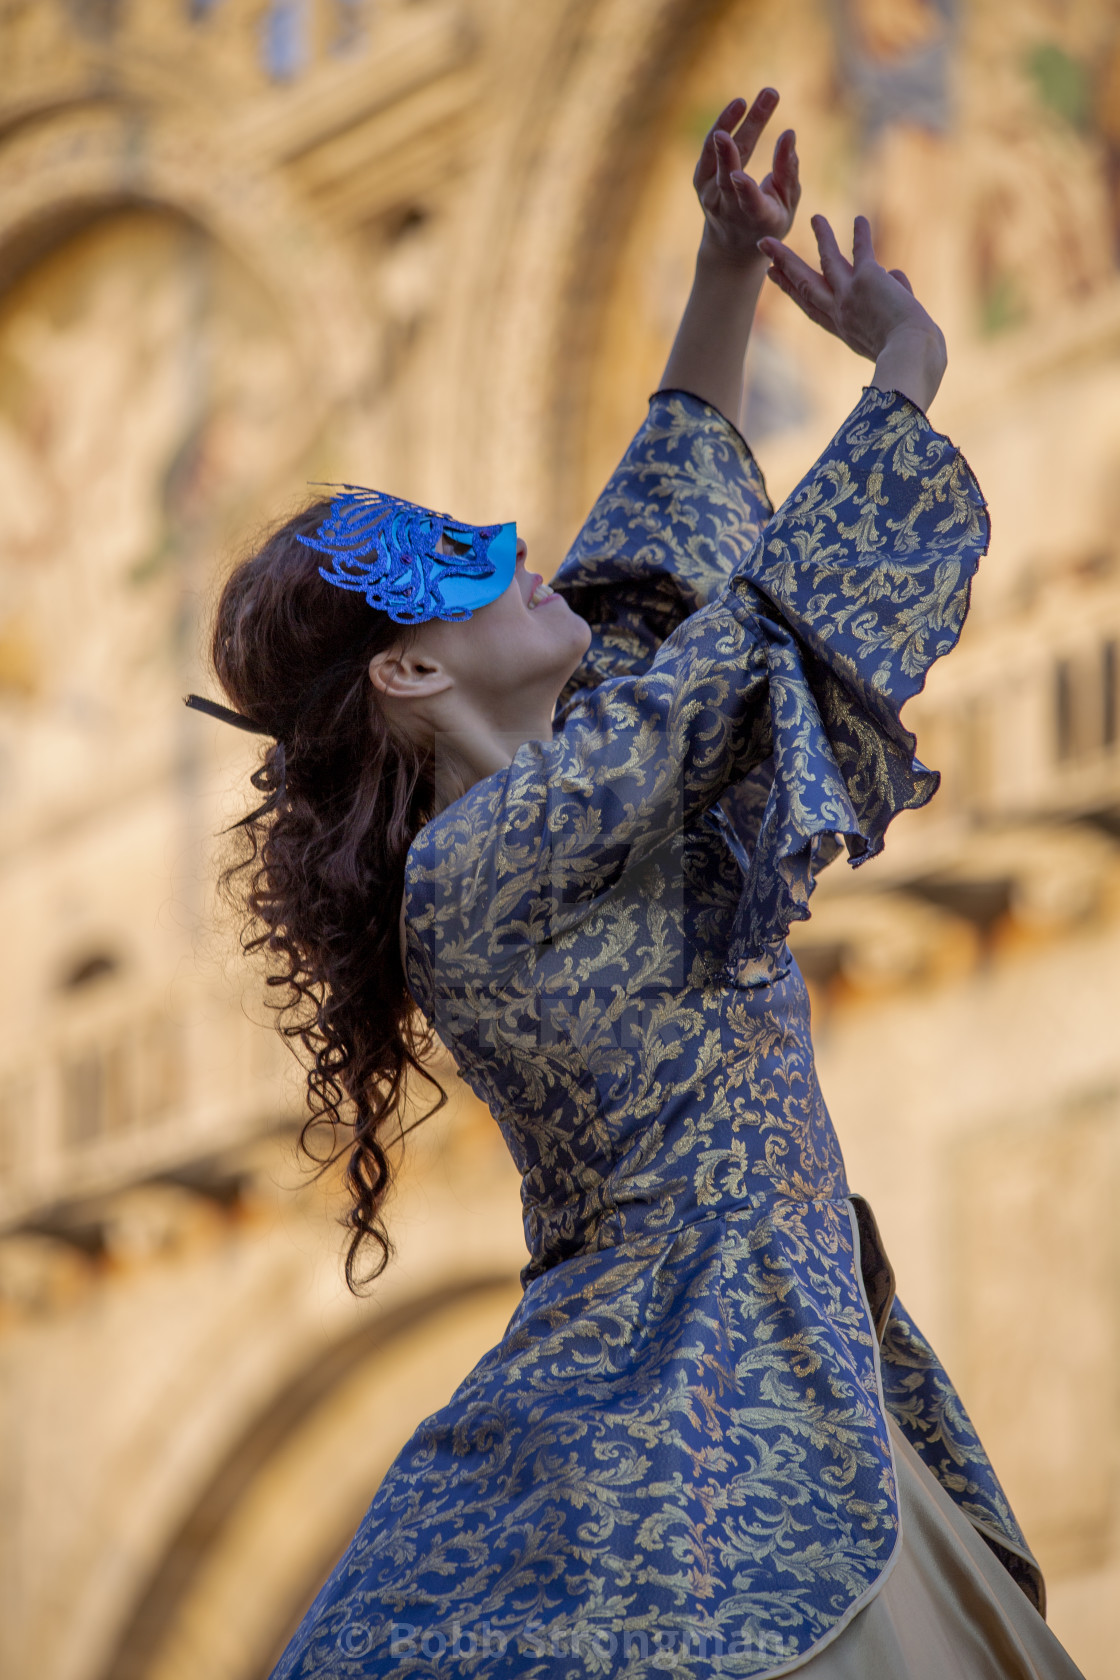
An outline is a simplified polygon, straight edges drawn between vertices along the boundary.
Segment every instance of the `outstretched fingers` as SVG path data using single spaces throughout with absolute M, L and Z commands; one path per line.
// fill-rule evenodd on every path
M 770 275 L 803 309 L 822 325 L 832 323 L 834 292 L 826 277 L 818 273 L 780 241 L 770 238 L 759 241 L 759 248 L 772 264 Z
M 810 297 L 800 290 L 775 266 L 768 270 L 768 276 L 787 296 L 791 298 L 815 324 L 829 331 L 835 331 L 835 325 L 830 315 L 824 312 Z
M 717 130 L 713 137 L 716 172 L 716 185 L 721 194 L 731 194 L 733 190 L 732 173 L 739 168 L 739 157 L 734 142 L 726 131 Z
M 721 133 L 729 135 L 746 110 L 747 102 L 741 97 L 736 97 L 728 103 L 712 125 L 705 137 L 695 174 L 695 183 L 698 188 L 717 173 L 717 135 Z
M 844 257 L 829 223 L 825 217 L 818 214 L 811 218 L 811 225 L 818 247 L 823 275 L 833 292 L 838 292 L 850 278 L 853 272 L 852 266 Z
M 782 202 L 791 214 L 795 211 L 800 198 L 799 162 L 797 156 L 794 130 L 785 130 L 779 138 L 774 149 L 772 171 L 762 183 L 762 190 L 774 193 Z
M 767 87 L 760 91 L 733 136 L 742 165 L 746 164 L 753 152 L 763 129 L 779 103 L 779 94 L 775 89 Z
M 872 241 L 870 224 L 867 218 L 861 215 L 855 218 L 853 233 L 853 263 L 857 268 L 867 263 L 875 263 L 876 259 Z

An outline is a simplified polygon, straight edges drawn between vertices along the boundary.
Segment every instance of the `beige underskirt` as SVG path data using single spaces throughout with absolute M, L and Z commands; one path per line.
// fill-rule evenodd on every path
M 796 1670 L 796 1680 L 1084 1680 L 1081 1674 L 1033 1606 L 892 1421 L 889 1425 L 898 1479 L 903 1535 L 901 1551 L 881 1590 L 834 1641 Z

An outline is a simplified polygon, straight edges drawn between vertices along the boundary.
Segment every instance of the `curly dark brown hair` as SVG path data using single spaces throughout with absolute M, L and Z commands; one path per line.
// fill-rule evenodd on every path
M 367 673 L 371 656 L 409 638 L 409 632 L 355 594 L 332 586 L 319 576 L 320 556 L 297 538 L 312 534 L 328 512 L 327 502 L 316 502 L 278 527 L 226 580 L 217 607 L 210 653 L 215 673 L 234 707 L 276 740 L 252 780 L 270 798 L 235 831 L 245 842 L 221 872 L 221 888 L 248 915 L 240 936 L 244 951 L 265 955 L 279 1030 L 305 1062 L 309 1111 L 299 1139 L 306 1154 L 323 1171 L 349 1151 L 346 1280 L 354 1293 L 382 1272 L 393 1250 L 379 1212 L 391 1182 L 384 1129 L 395 1121 L 402 1137 L 406 1081 L 417 1075 L 438 1093 L 424 1120 L 446 1102 L 445 1091 L 423 1065 L 431 1034 L 407 992 L 399 946 L 399 913 L 408 847 L 433 810 L 433 758 L 389 722 Z M 331 1140 L 326 1154 L 316 1147 L 323 1128 Z M 378 1252 L 370 1265 L 359 1265 L 370 1248 Z

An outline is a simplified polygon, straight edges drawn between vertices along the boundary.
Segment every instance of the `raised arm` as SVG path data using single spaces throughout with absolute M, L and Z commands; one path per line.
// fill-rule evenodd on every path
M 788 231 L 800 192 L 792 131 L 782 134 L 775 149 L 773 170 L 759 186 L 742 171 L 778 101 L 776 92 L 764 88 L 748 112 L 743 98 L 733 100 L 722 112 L 704 142 L 693 180 L 706 218 L 694 283 L 661 383 L 645 421 L 596 502 L 552 583 L 592 628 L 591 647 L 560 700 L 557 717 L 561 719 L 575 695 L 608 679 L 644 671 L 667 635 L 722 588 L 737 559 L 752 546 L 772 510 L 758 466 L 734 425 L 739 411 L 744 354 L 767 261 L 757 247 L 763 233 Z
M 660 390 L 681 389 L 703 399 L 735 424 L 739 416 L 744 359 L 758 298 L 770 260 L 758 248 L 764 237 L 784 238 L 792 224 L 800 194 L 794 132 L 786 129 L 776 142 L 771 173 L 758 183 L 744 170 L 780 98 L 774 89 L 764 88 L 747 111 L 746 101 L 737 97 L 723 111 L 707 135 L 694 173 L 694 184 L 705 218 L 692 289 L 661 380 Z

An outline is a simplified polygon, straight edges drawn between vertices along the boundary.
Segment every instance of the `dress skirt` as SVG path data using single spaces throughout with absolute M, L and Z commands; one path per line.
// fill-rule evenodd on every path
M 797 1680 L 1083 1680 L 1081 1673 L 1022 1591 L 891 1420 L 887 1420 L 897 1471 L 902 1528 L 902 1549 L 881 1590 L 833 1642 L 796 1669 Z

